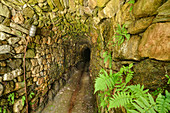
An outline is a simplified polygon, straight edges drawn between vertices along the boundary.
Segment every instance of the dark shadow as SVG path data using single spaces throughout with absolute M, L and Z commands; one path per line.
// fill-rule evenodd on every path
M 87 48 L 84 48 L 82 52 L 82 56 L 83 60 L 85 63 L 90 62 L 90 58 L 91 52 L 90 48 L 86 47 Z

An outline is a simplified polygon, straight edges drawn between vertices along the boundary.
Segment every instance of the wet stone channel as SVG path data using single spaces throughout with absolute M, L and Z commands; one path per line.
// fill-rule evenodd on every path
M 88 68 L 87 63 L 86 64 L 83 62 L 79 62 L 76 67 L 73 67 L 72 69 L 73 73 L 71 76 L 70 80 L 67 82 L 65 87 L 59 91 L 57 95 L 55 96 L 53 100 L 49 101 L 45 108 L 41 111 L 37 111 L 36 113 L 95 113 L 95 97 L 93 94 L 93 86 Z

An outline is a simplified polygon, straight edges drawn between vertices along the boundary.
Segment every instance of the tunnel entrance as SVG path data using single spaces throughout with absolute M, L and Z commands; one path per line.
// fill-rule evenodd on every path
M 82 57 L 84 62 L 90 62 L 91 51 L 90 48 L 86 47 L 82 50 Z

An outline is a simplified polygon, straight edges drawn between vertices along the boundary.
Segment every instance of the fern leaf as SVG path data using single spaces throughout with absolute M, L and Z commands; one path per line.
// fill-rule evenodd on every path
M 135 110 L 128 110 L 128 112 L 133 113 L 141 113 Z
M 139 99 L 134 101 L 136 103 L 132 103 L 136 109 L 137 110 L 142 113 L 156 113 L 157 108 L 156 103 L 157 102 L 154 102 L 153 98 L 148 92 L 148 96 L 146 97 L 142 97 L 141 95 Z
M 102 70 L 103 74 L 99 74 L 99 77 L 96 78 L 95 83 L 95 89 L 94 93 L 95 93 L 100 90 L 101 91 L 105 91 L 107 88 L 111 89 L 114 85 L 114 83 L 112 77 L 108 76 L 107 72 L 104 70 Z
M 170 100 L 169 96 L 170 98 L 170 93 L 167 92 L 169 91 L 165 91 L 166 95 L 166 97 L 160 94 L 158 96 L 156 100 L 157 105 L 158 109 L 157 111 L 160 113 L 168 113 L 166 112 L 170 111 Z
M 124 106 L 129 103 L 133 101 L 132 100 L 133 96 L 132 96 L 128 93 L 124 92 L 120 92 L 120 93 L 115 94 L 114 93 L 113 98 L 110 98 L 109 103 L 110 103 L 109 107 L 109 111 L 111 108 L 117 108 L 121 106 Z
M 145 97 L 148 95 L 146 93 L 150 90 L 146 89 L 148 90 L 144 90 L 144 85 L 140 86 L 140 84 L 135 85 L 128 86 L 126 86 L 132 90 L 132 93 L 134 93 L 136 97 L 141 97 L 139 96 Z

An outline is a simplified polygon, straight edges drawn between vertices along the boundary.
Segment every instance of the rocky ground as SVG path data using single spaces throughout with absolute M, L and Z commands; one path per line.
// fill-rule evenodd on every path
M 47 104 L 43 111 L 37 111 L 37 113 L 95 113 L 95 98 L 93 94 L 93 87 L 89 72 L 85 72 L 84 69 L 74 68 L 74 72 L 71 78 L 68 82 L 66 86 L 61 90 L 59 92 L 54 98 L 54 99 Z

